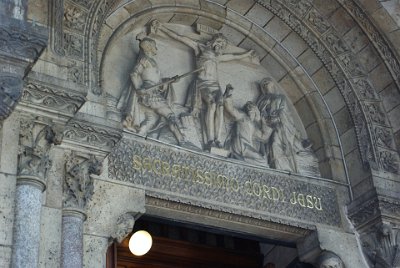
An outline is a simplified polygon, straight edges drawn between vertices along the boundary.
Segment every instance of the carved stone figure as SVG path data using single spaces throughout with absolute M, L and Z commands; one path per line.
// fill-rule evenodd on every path
M 382 223 L 376 227 L 368 234 L 363 235 L 361 238 L 363 242 L 364 251 L 370 262 L 371 267 L 378 268 L 385 268 L 400 267 L 400 232 L 398 228 L 396 229 L 390 224 Z
M 268 122 L 273 129 L 270 140 L 266 144 L 265 148 L 271 167 L 282 170 L 296 171 L 296 168 L 293 144 L 296 136 L 297 132 L 287 114 L 286 105 L 286 99 L 283 94 L 279 94 L 274 81 L 270 78 L 264 78 L 260 83 L 261 95 L 256 102 L 263 118 L 268 121 Z
M 33 121 L 22 121 L 21 126 L 20 139 L 21 143 L 19 159 L 18 175 L 23 175 L 36 176 L 42 179 L 46 179 L 47 172 L 51 165 L 49 154 L 52 145 L 59 145 L 62 141 L 63 136 L 62 132 L 55 128 L 54 126 L 46 125 L 34 135 L 34 131 L 38 125 Z
M 161 78 L 161 73 L 154 57 L 157 52 L 156 42 L 151 38 L 138 36 L 140 52 L 131 76 L 132 86 L 125 90 L 120 97 L 117 109 L 126 108 L 126 116 L 123 121 L 123 125 L 128 128 L 135 130 L 141 135 L 147 136 L 148 133 L 164 122 L 169 128 L 177 140 L 179 144 L 185 141 L 184 137 L 178 127 L 177 117 L 172 109 L 167 97 L 169 85 L 173 80 L 165 84 Z M 139 110 L 144 114 L 145 119 L 139 123 Z
M 271 135 L 272 129 L 268 127 L 266 120 L 260 117 L 260 112 L 255 104 L 249 101 L 244 106 L 242 110 L 236 109 L 233 105 L 230 92 L 234 89 L 229 83 L 224 94 L 224 103 L 225 111 L 234 119 L 234 124 L 231 130 L 230 139 L 227 143 L 230 144 L 231 153 L 231 157 L 234 158 L 257 163 L 268 167 L 267 158 L 260 151 L 261 147 L 260 144 L 265 143 Z
M 163 25 L 159 21 L 155 20 L 151 24 L 153 31 L 157 32 L 158 30 L 170 37 L 192 48 L 195 54 L 196 60 L 196 68 L 203 68 L 197 75 L 196 79 L 192 88 L 188 94 L 188 98 L 193 116 L 198 116 L 204 102 L 205 106 L 205 112 L 204 121 L 206 150 L 214 146 L 221 147 L 221 130 L 223 123 L 223 106 L 222 93 L 218 78 L 218 63 L 243 59 L 249 57 L 255 57 L 255 53 L 251 50 L 241 54 L 224 54 L 227 44 L 227 39 L 221 34 L 215 34 L 211 40 L 204 42 L 194 40 L 186 36 L 181 35 Z
M 87 159 L 82 160 L 82 159 L 73 154 L 67 159 L 65 166 L 64 193 L 64 207 L 71 207 L 81 209 L 83 210 L 86 206 L 87 203 L 91 198 L 93 194 L 93 188 L 94 190 L 92 174 L 100 175 L 102 168 L 101 162 L 92 155 Z
M 318 258 L 317 265 L 318 268 L 345 268 L 345 267 L 341 258 L 332 252 L 328 251 L 324 251 Z

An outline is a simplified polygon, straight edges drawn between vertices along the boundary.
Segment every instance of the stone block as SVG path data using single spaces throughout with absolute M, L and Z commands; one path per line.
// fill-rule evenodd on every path
M 225 35 L 230 42 L 231 43 L 236 46 L 237 45 L 243 41 L 245 37 L 245 35 L 229 26 L 225 25 L 220 29 L 220 32 Z
M 360 155 L 358 149 L 356 149 L 349 153 L 345 156 L 346 161 L 350 179 L 351 179 L 351 184 L 354 186 L 361 182 L 362 181 L 370 177 L 368 170 L 364 168 L 360 158 Z
M 1 148 L 0 167 L 1 171 L 7 173 L 12 174 L 16 174 L 17 170 L 17 163 L 19 147 L 18 145 L 19 141 L 19 120 L 17 112 L 13 112 L 3 123 L 2 127 L 1 144 L 0 142 Z
M 221 6 L 217 4 L 211 3 L 204 0 L 200 0 L 200 6 L 201 10 L 209 14 L 213 14 L 219 16 L 217 17 L 225 18 L 227 15 L 227 11 L 225 7 L 226 6 Z
M 245 49 L 248 50 L 254 50 L 257 54 L 258 58 L 261 59 L 265 57 L 267 53 L 267 51 L 252 40 L 248 37 L 242 41 L 240 45 L 240 47 Z
M 214 20 L 203 17 L 201 17 L 195 22 L 197 23 L 205 25 L 217 30 L 221 29 L 221 28 L 223 24 L 221 22 Z
M 175 0 L 149 0 L 153 9 L 154 8 L 165 6 L 175 6 Z
M 343 98 L 338 88 L 336 87 L 335 87 L 330 90 L 324 96 L 324 98 L 328 105 L 332 113 L 333 114 L 334 114 L 338 111 L 344 107 L 345 107 L 345 103 Z
M 174 14 L 174 15 L 169 22 L 171 23 L 175 23 L 180 24 L 191 26 L 192 25 L 198 20 L 198 16 L 196 15 L 192 15 L 184 14 L 176 13 L 178 14 Z
M 381 91 L 389 85 L 393 80 L 393 79 L 389 71 L 384 63 L 382 63 L 379 65 L 374 69 L 370 72 L 369 76 L 372 83 L 376 92 L 380 92 Z
M 397 87 L 393 82 L 392 84 L 388 85 L 384 90 L 379 93 L 381 94 L 379 94 L 382 99 L 385 110 L 389 112 L 394 108 L 400 105 L 400 93 Z
M 266 34 L 264 29 L 261 27 L 253 25 L 253 26 L 249 34 L 250 39 L 251 38 L 260 40 L 260 43 L 261 41 L 263 47 L 269 51 L 275 46 L 276 42 L 273 38 Z
M 299 64 L 297 63 L 296 58 L 287 51 L 284 46 L 282 46 L 279 44 L 277 44 L 273 49 L 273 53 L 276 53 L 277 56 L 281 58 L 281 59 L 287 66 L 290 70 L 295 69 Z
M 48 4 L 50 3 L 46 0 L 36 0 L 34 1 L 29 1 L 27 12 L 27 20 L 33 23 L 34 24 L 39 24 L 43 26 L 47 27 L 48 23 L 49 13 L 49 9 Z
M 182 6 L 196 8 L 196 9 L 200 9 L 200 4 L 199 0 L 175 0 L 176 4 L 176 6 Z
M 388 113 L 389 120 L 394 132 L 398 132 L 396 131 L 400 130 L 400 105 L 399 105 L 394 108 Z
M 227 3 L 227 7 L 243 15 L 247 13 L 254 4 L 254 1 L 252 0 L 232 0 Z
M 281 42 L 285 37 L 289 35 L 289 34 L 292 30 L 279 18 L 275 16 L 270 20 L 264 28 L 267 32 L 279 42 Z
M 83 267 L 85 268 L 102 267 L 106 267 L 106 254 L 109 244 L 109 242 L 107 238 L 88 235 L 83 235 L 83 248 L 84 246 L 83 253 Z
M 389 33 L 398 29 L 398 26 L 391 16 L 388 14 L 385 8 L 381 7 L 374 11 L 371 15 L 374 21 L 379 27 L 382 31 Z
M 361 28 L 357 25 L 356 25 L 344 35 L 344 40 L 347 45 L 352 49 L 353 53 L 357 53 L 369 44 L 369 40 L 367 36 Z
M 386 37 L 387 35 L 390 41 L 391 41 L 392 45 L 391 47 L 399 54 L 400 54 L 400 48 L 398 44 L 400 44 L 400 29 L 387 34 Z M 400 11 L 399 13 L 399 18 L 400 16 Z M 400 26 L 400 23 L 399 24 Z
M 54 208 L 62 208 L 62 198 L 61 198 L 63 191 L 64 167 L 65 162 L 64 161 L 64 151 L 55 149 L 53 153 L 52 162 L 53 160 L 52 166 L 48 173 L 47 183 L 46 196 L 45 202 L 46 206 Z
M 314 73 L 322 67 L 322 63 L 319 59 L 311 49 L 308 49 L 302 53 L 298 58 L 298 59 L 301 64 L 305 69 L 310 76 L 314 74 Z
M 262 58 L 261 64 L 276 81 L 280 81 L 287 73 L 288 71 L 270 54 L 267 55 L 263 60 Z
M 16 179 L 15 175 L 11 175 L 0 173 L 0 223 L 1 228 L 0 229 L 0 245 L 12 245 L 12 236 L 14 213 L 14 201 L 15 195 Z
M 320 91 L 323 95 L 325 94 L 331 89 L 335 86 L 335 84 L 329 73 L 324 66 L 318 70 L 312 75 L 312 78 Z
M 106 19 L 106 23 L 110 28 L 114 29 L 123 22 L 127 20 L 129 18 L 130 14 L 127 10 L 123 8 L 119 8 L 110 16 Z
M 240 30 L 243 34 L 247 35 L 250 30 L 252 26 L 252 23 L 245 18 L 244 16 L 232 11 L 228 10 L 226 18 L 229 21 L 235 22 L 235 26 L 236 25 L 242 29 Z
M 357 58 L 359 59 L 360 63 L 367 72 L 369 72 L 382 62 L 381 58 L 380 57 L 372 44 L 369 44 L 357 54 Z
M 261 27 L 264 27 L 268 21 L 272 19 L 274 16 L 271 12 L 262 6 L 256 3 L 246 14 L 245 16 L 251 20 L 254 23 Z
M 362 6 L 365 11 L 370 14 L 374 12 L 378 9 L 382 7 L 382 6 L 380 2 L 382 1 L 370 0 L 359 0 L 360 6 Z
M 341 134 L 340 138 L 344 154 L 346 155 L 350 152 L 356 149 L 358 145 L 357 146 L 357 141 L 356 137 L 355 128 L 353 127 Z
M 295 105 L 298 115 L 299 114 L 305 128 L 306 128 L 316 121 L 316 119 L 306 99 L 304 98 L 300 99 Z
M 85 225 L 84 233 L 108 238 L 115 230 L 116 222 L 119 216 L 127 212 L 144 212 L 144 191 L 139 189 L 133 188 L 126 185 L 122 185 L 110 182 L 101 181 L 97 179 L 94 184 L 94 193 L 92 199 L 88 204 L 87 212 L 88 216 Z
M 295 32 L 291 32 L 290 34 L 286 36 L 282 42 L 282 45 L 288 49 L 293 56 L 297 58 L 300 55 L 306 50 L 308 46 L 300 36 Z
M 344 8 L 341 7 L 336 10 L 329 19 L 329 21 L 332 25 L 333 27 L 339 35 L 340 36 L 342 36 L 352 28 L 356 25 L 356 24 L 353 19 L 347 12 Z
M 131 15 L 136 14 L 143 10 L 151 8 L 151 2 L 148 0 L 139 0 L 132 2 L 128 4 L 124 7 Z
M 60 267 L 61 245 L 62 214 L 61 209 L 50 208 L 46 206 L 42 206 L 41 215 L 41 237 L 40 242 L 39 263 L 39 267 L 48 268 L 53 268 Z
M 362 180 L 356 184 L 353 184 L 351 181 L 352 189 L 354 194 L 354 198 L 356 199 L 363 195 L 365 193 L 372 190 L 374 187 L 373 183 L 371 178 L 367 178 L 363 180 Z
M 336 230 L 332 230 L 319 226 L 317 227 L 318 233 L 318 239 L 320 242 L 320 246 L 322 250 L 326 250 L 331 251 L 341 258 L 345 265 L 345 267 L 359 268 L 363 268 L 368 267 L 362 254 L 359 248 L 359 244 L 355 234 L 344 233 Z
M 290 102 L 295 103 L 304 96 L 303 92 L 301 90 L 297 85 L 293 79 L 288 73 L 286 76 L 279 81 L 279 84 L 282 88 L 290 100 Z
M 327 18 L 331 17 L 334 12 L 340 7 L 340 5 L 337 1 L 333 0 L 314 0 L 313 3 L 314 8 L 318 10 L 319 14 L 320 14 L 324 17 Z
M 341 135 L 350 129 L 353 125 L 353 123 L 347 107 L 344 107 L 338 111 L 333 115 L 336 125 L 338 129 L 339 135 Z
M 1 245 L 0 246 L 0 267 L 8 268 L 11 267 L 11 258 L 12 250 L 11 246 Z

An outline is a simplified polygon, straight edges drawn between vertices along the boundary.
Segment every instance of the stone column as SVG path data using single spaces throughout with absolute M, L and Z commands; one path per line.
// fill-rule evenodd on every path
M 13 267 L 37 267 L 40 241 L 40 227 L 41 201 L 42 193 L 45 189 L 45 185 L 44 181 L 36 177 L 20 176 L 17 179 L 17 183 L 15 201 L 15 207 L 14 230 L 12 264 Z
M 83 224 L 86 219 L 86 215 L 83 211 L 76 209 L 64 209 L 62 219 L 62 251 L 61 255 L 62 263 L 62 267 L 83 267 Z
M 38 267 L 38 257 L 40 242 L 40 233 L 42 197 L 42 193 L 45 189 L 45 181 L 48 169 L 51 165 L 49 154 L 51 148 L 53 144 L 58 144 L 62 141 L 60 134 L 56 133 L 55 129 L 42 120 L 32 119 L 21 120 L 20 135 L 20 152 L 18 162 L 18 171 L 15 202 L 15 212 L 13 238 L 12 267 Z
M 93 194 L 93 179 L 90 175 L 94 174 L 99 175 L 101 172 L 101 163 L 92 155 L 86 158 L 83 156 L 78 156 L 73 152 L 67 159 L 65 166 L 65 172 L 63 196 L 63 202 L 62 237 L 61 268 L 78 268 L 83 267 L 83 224 L 86 219 L 86 215 L 85 211 L 87 203 L 91 198 Z

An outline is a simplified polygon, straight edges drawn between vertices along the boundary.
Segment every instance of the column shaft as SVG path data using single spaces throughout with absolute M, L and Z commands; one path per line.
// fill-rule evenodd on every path
M 26 267 L 33 268 L 38 267 L 38 259 L 40 243 L 40 232 L 41 204 L 42 192 L 44 188 L 44 185 L 36 184 L 17 184 L 15 202 L 15 214 L 13 236 L 13 242 L 12 265 L 13 268 L 22 268 Z
M 85 219 L 85 214 L 75 211 L 75 213 L 71 213 L 69 211 L 64 213 L 62 220 L 62 251 L 61 255 L 62 261 L 62 268 L 79 268 L 83 267 L 83 223 Z

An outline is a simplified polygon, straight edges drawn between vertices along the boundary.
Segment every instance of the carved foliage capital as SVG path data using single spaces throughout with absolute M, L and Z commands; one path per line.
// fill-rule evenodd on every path
M 64 207 L 71 207 L 80 209 L 84 210 L 86 206 L 88 201 L 92 198 L 94 191 L 93 179 L 90 175 L 100 175 L 102 168 L 102 164 L 95 156 L 91 155 L 87 158 L 80 156 L 78 156 L 74 153 L 73 153 L 67 157 L 65 165 L 64 190 Z
M 53 145 L 59 145 L 62 141 L 63 135 L 61 129 L 53 124 L 51 121 L 47 121 L 39 118 L 33 119 L 25 119 L 21 120 L 19 137 L 20 141 L 18 169 L 18 176 L 34 176 L 42 179 L 46 179 L 47 173 L 51 166 L 51 160 L 49 154 Z
M 399 267 L 400 263 L 400 227 L 390 223 L 382 222 L 373 226 L 366 232 L 360 236 L 364 253 L 369 261 L 370 267 L 382 268 L 386 268 Z

